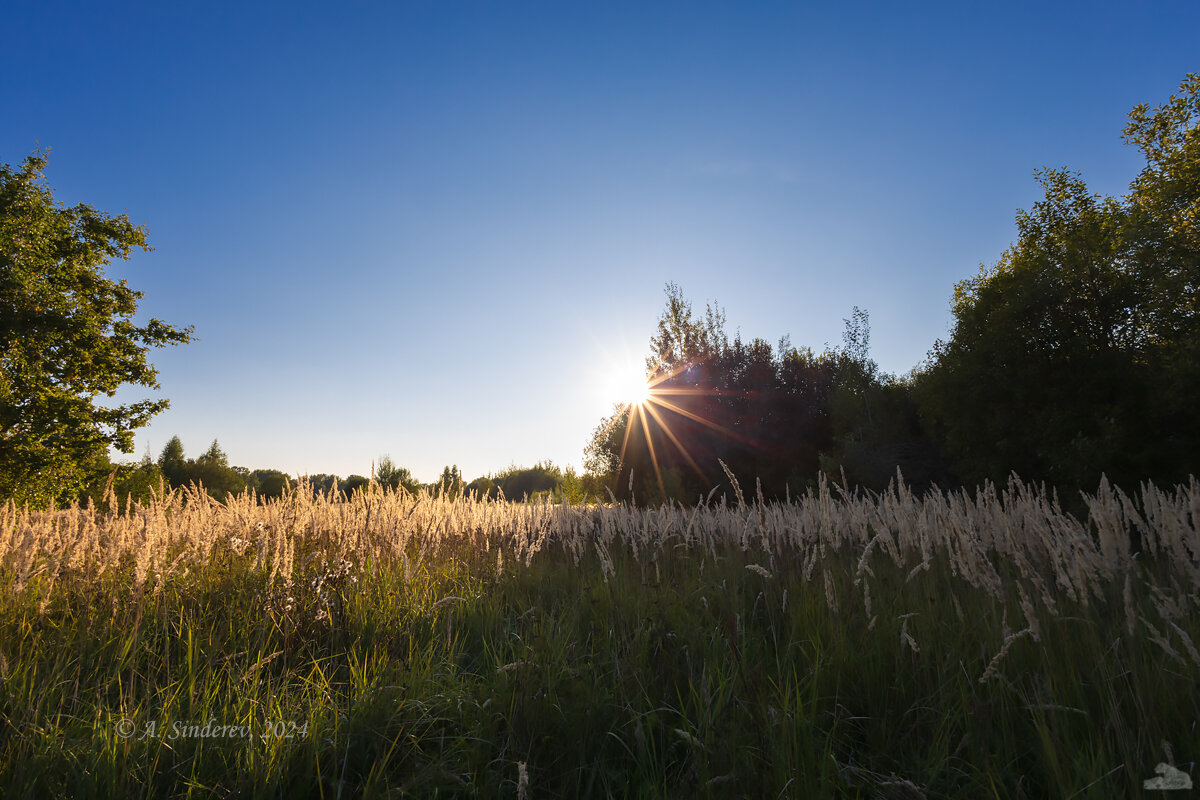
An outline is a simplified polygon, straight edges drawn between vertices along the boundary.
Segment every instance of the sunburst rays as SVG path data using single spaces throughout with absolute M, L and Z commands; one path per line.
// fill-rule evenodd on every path
M 697 397 L 744 396 L 748 393 L 700 386 L 680 386 L 671 382 L 692 365 L 684 364 L 646 379 L 644 392 L 639 390 L 637 399 L 626 402 L 625 428 L 618 460 L 617 470 L 618 476 L 624 466 L 632 432 L 638 427 L 645 443 L 659 491 L 665 497 L 667 492 L 660 463 L 660 453 L 655 446 L 652 428 L 660 432 L 702 481 L 708 478 L 696 458 L 672 426 L 671 414 L 698 423 L 726 437 L 748 444 L 755 444 L 737 432 L 682 405 L 675 398 Z M 613 419 L 613 425 L 622 417 L 618 416 Z

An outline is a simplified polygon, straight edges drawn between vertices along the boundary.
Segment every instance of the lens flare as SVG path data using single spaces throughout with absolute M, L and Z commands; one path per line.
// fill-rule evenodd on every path
M 644 371 L 638 367 L 623 365 L 610 371 L 606 384 L 606 393 L 612 402 L 632 406 L 639 406 L 650 400 L 650 389 L 647 383 Z
M 626 398 L 625 402 L 636 405 L 641 405 L 645 403 L 650 399 L 651 391 L 649 386 L 644 379 L 634 379 L 629 382 L 624 392 Z

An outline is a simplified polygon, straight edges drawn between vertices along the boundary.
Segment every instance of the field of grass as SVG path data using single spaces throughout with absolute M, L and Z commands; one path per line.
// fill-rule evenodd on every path
M 1091 516 L 1079 522 L 1038 489 L 1015 482 L 976 493 L 912 495 L 900 483 L 882 495 L 854 494 L 828 486 L 781 505 L 741 495 L 688 508 L 491 502 L 389 493 L 374 487 L 347 500 L 301 492 L 262 505 L 248 496 L 219 505 L 200 492 L 173 492 L 143 506 L 0 512 L 0 784 L 5 797 L 1095 797 L 1138 796 L 1163 762 L 1191 776 L 1200 750 L 1200 482 L 1168 491 L 1145 487 L 1132 499 L 1105 484 L 1087 502 Z

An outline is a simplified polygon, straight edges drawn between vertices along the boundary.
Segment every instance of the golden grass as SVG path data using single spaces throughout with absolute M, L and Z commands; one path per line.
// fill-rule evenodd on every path
M 279 500 L 260 502 L 250 494 L 219 503 L 198 489 L 165 492 L 142 504 L 72 507 L 36 512 L 9 504 L 0 510 L 0 564 L 14 593 L 35 589 L 48 603 L 59 580 L 96 580 L 116 570 L 129 571 L 136 595 L 156 593 L 168 580 L 204 565 L 218 548 L 251 559 L 271 582 L 288 586 L 295 577 L 299 552 L 317 552 L 343 572 L 385 562 L 402 564 L 406 577 L 445 550 L 496 551 L 496 571 L 524 566 L 548 547 L 567 553 L 575 564 L 594 554 L 606 578 L 614 573 L 613 548 L 625 548 L 639 564 L 657 566 L 660 558 L 683 547 L 705 560 L 732 546 L 757 562 L 746 568 L 767 580 L 781 569 L 801 570 L 809 581 L 818 567 L 829 607 L 847 602 L 847 582 L 860 589 L 870 619 L 872 561 L 886 557 L 912 581 L 935 564 L 1000 601 L 1016 598 L 1026 626 L 1016 633 L 1004 630 L 1004 652 L 1018 636 L 1040 637 L 1039 615 L 1056 615 L 1063 597 L 1083 605 L 1116 592 L 1123 599 L 1126 625 L 1131 636 L 1141 620 L 1145 632 L 1172 658 L 1200 660 L 1195 644 L 1172 622 L 1193 611 L 1200 588 L 1200 484 L 1196 479 L 1168 491 L 1144 484 L 1135 500 L 1104 480 L 1095 495 L 1086 496 L 1087 520 L 1063 512 L 1055 497 L 1013 478 L 1002 489 L 988 484 L 972 495 L 964 491 L 913 494 L 899 477 L 883 494 L 857 493 L 822 481 L 816 490 L 784 503 L 748 502 L 735 482 L 735 502 L 644 508 L 612 504 L 521 503 L 425 493 L 415 498 L 373 486 L 348 498 L 301 488 Z M 1138 597 L 1150 595 L 1163 625 L 1154 625 L 1133 600 L 1135 583 Z M 854 575 L 834 574 L 832 555 L 852 555 Z M 914 651 L 920 646 L 904 628 L 901 636 Z

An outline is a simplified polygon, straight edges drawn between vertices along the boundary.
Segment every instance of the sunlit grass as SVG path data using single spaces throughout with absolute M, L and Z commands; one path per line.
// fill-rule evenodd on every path
M 1002 797 L 1136 795 L 1159 762 L 1171 760 L 1187 773 L 1198 749 L 1197 554 L 1200 485 L 1173 492 L 1145 491 L 1136 502 L 1104 486 L 1085 525 L 1028 487 L 917 499 L 898 486 L 884 496 L 842 495 L 828 486 L 789 505 L 749 503 L 739 497 L 711 508 L 520 504 L 398 495 L 373 489 L 349 500 L 300 494 L 259 506 L 246 497 L 221 506 L 200 493 L 171 495 L 125 512 L 76 508 L 42 515 L 9 508 L 0 520 L 0 678 L 0 782 L 12 796 L 517 796 L 523 768 L 529 797 L 793 796 Z M 146 730 L 210 722 L 254 729 L 254 738 L 150 737 Z M 304 736 L 262 737 L 269 722 Z

